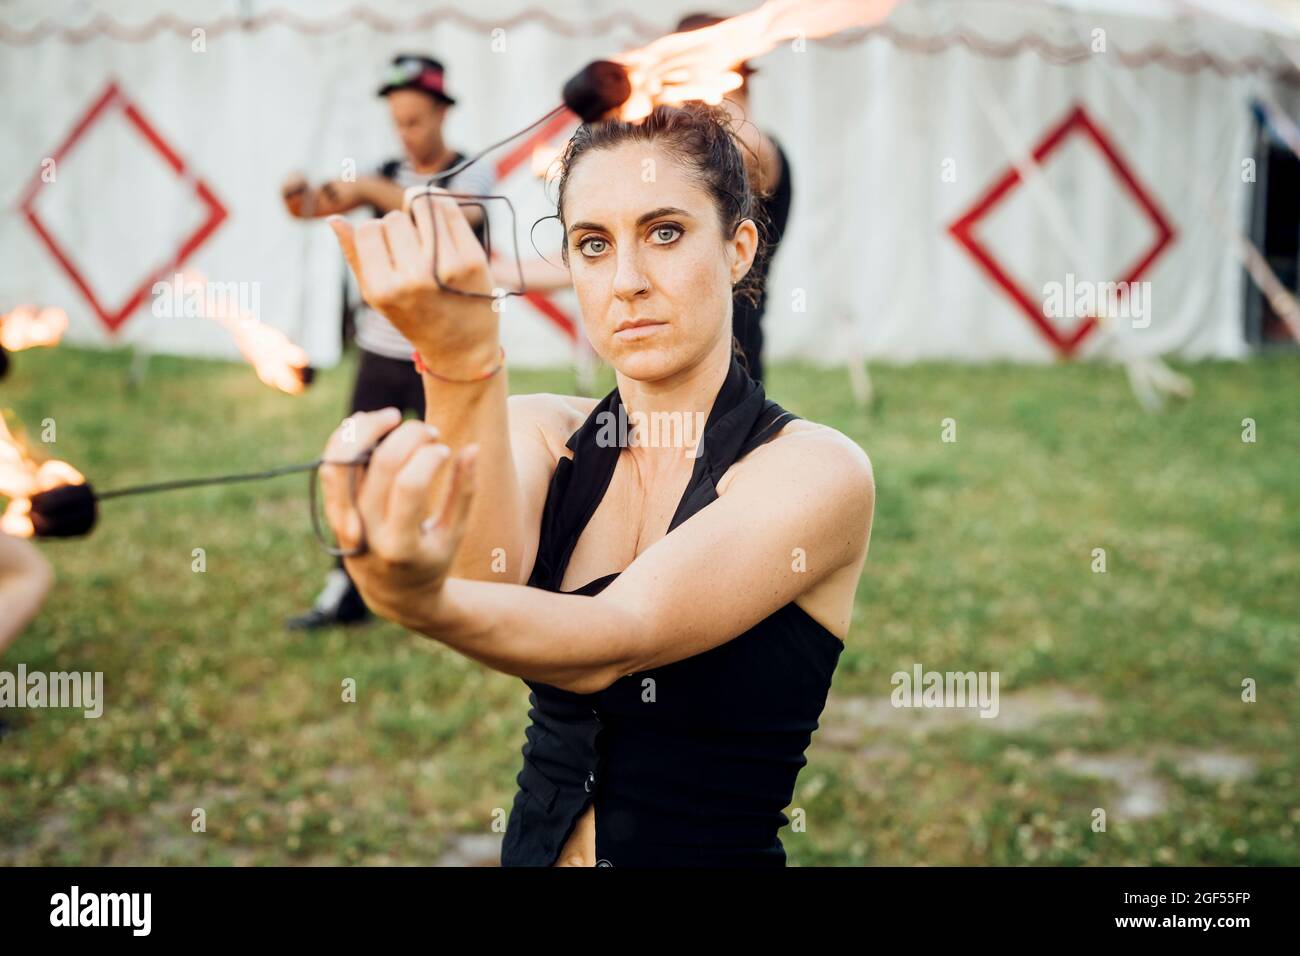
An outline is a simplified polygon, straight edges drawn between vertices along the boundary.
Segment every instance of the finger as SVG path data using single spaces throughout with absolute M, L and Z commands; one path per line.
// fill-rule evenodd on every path
M 438 268 L 437 280 L 450 287 L 485 292 L 491 288 L 486 252 L 480 244 L 455 198 L 435 199 L 435 218 L 438 240 L 443 246 L 435 252 L 435 258 Z
M 383 439 L 371 456 L 359 494 L 358 507 L 368 527 L 384 520 L 395 477 L 413 453 L 420 447 L 435 442 L 437 430 L 419 420 L 410 420 L 401 424 Z
M 360 262 L 356 247 L 356 235 L 352 224 L 340 216 L 331 216 L 327 220 L 338 241 L 344 256 L 359 284 L 361 283 L 362 273 Z
M 333 531 L 337 542 L 344 550 L 354 548 L 360 540 L 362 524 L 361 517 L 354 504 L 356 486 L 360 483 L 363 464 L 351 465 L 337 463 L 352 461 L 401 420 L 400 412 L 393 407 L 376 412 L 354 415 L 345 420 L 333 434 L 328 442 L 319 474 L 324 497 L 325 516 Z
M 434 547 L 447 548 L 454 552 L 463 536 L 474 496 L 476 467 L 479 446 L 474 444 L 465 447 L 456 455 L 451 483 L 443 510 L 433 527 L 431 543 Z
M 432 488 L 443 465 L 451 457 L 450 449 L 443 443 L 421 445 L 408 459 L 394 478 L 392 493 L 389 497 L 386 515 L 386 522 L 395 539 L 407 549 L 407 553 L 413 552 L 422 532 L 423 524 L 428 512 Z
M 410 216 L 405 212 L 394 210 L 386 214 L 382 220 L 386 240 L 397 272 L 404 275 L 427 278 L 427 256 L 421 249 L 419 238 Z
M 437 521 L 433 525 L 433 531 L 442 535 L 450 535 L 452 541 L 459 541 L 474 496 L 474 474 L 478 460 L 478 445 L 466 445 L 456 457 L 455 467 L 451 474 L 451 486 L 447 490 L 447 497 Z
M 381 438 L 401 423 L 401 413 L 397 408 L 388 407 L 372 412 L 357 412 L 345 419 L 330 437 L 325 450 L 324 461 L 332 463 L 349 462 L 376 445 Z
M 381 221 L 377 220 L 367 220 L 355 228 L 355 243 L 360 263 L 372 287 L 379 287 L 384 280 L 392 276 L 394 268 Z
M 422 244 L 426 249 L 431 249 L 436 236 L 435 210 L 438 197 L 446 194 L 447 190 L 431 185 L 411 186 L 404 192 L 404 209 L 410 212 L 415 221 Z
M 446 211 L 446 220 L 452 244 L 462 256 L 478 246 L 478 241 L 466 217 L 465 208 L 460 205 L 460 201 L 450 196 L 443 200 Z
M 407 206 L 410 210 L 414 220 L 421 247 L 427 262 L 432 252 L 434 237 L 433 203 L 431 198 L 425 191 L 411 196 L 412 190 L 408 190 Z
M 478 239 L 471 226 L 466 215 L 466 207 L 456 205 L 456 215 L 451 218 L 457 248 L 472 255 L 475 250 L 481 249 Z M 487 215 L 486 204 L 478 201 L 480 205 L 478 211 L 486 221 Z
M 352 473 L 363 466 L 322 466 L 319 471 L 319 478 L 323 493 L 325 518 L 332 531 L 338 547 L 343 550 L 354 550 L 359 543 L 363 532 L 361 518 L 354 504 L 354 490 L 361 477 Z
M 441 284 L 447 284 L 456 273 L 458 258 L 456 247 L 452 238 L 453 234 L 448 219 L 448 205 L 455 205 L 449 200 L 434 196 L 432 200 L 434 227 L 433 260 L 437 270 L 435 277 Z
M 425 198 L 433 194 L 442 194 L 448 192 L 444 188 L 427 184 L 422 184 L 409 187 L 404 191 L 403 208 L 408 211 L 412 211 L 417 203 L 423 203 Z

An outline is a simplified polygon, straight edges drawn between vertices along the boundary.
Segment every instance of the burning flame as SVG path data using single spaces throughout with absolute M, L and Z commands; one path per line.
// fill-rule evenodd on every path
M 786 40 L 821 38 L 848 29 L 871 26 L 884 21 L 900 0 L 769 0 L 760 7 L 705 28 L 665 36 L 644 47 L 609 58 L 627 67 L 632 94 L 619 110 L 619 119 L 630 122 L 646 117 L 656 105 L 700 100 L 717 105 L 727 93 L 741 86 L 742 77 L 735 69 L 744 61 L 765 54 Z
M 304 391 L 309 380 L 307 373 L 310 362 L 307 353 L 280 331 L 263 323 L 230 297 L 218 297 L 214 310 L 205 312 L 205 316 L 223 325 L 231 334 L 242 356 L 253 368 L 259 379 L 265 384 L 289 394 L 298 394 Z M 203 273 L 192 270 L 175 274 L 172 282 L 180 284 L 182 290 L 196 287 L 207 289 L 207 278 Z
M 20 305 L 10 312 L 0 317 L 0 346 L 11 353 L 31 348 L 55 346 L 60 341 L 68 325 L 68 316 L 61 308 L 49 307 L 38 310 L 34 305 Z
M 298 394 L 304 391 L 307 383 L 304 374 L 310 363 L 306 352 L 278 330 L 254 320 L 240 319 L 218 319 L 231 330 L 236 344 L 244 357 L 253 367 L 258 377 L 263 383 L 289 394 Z
M 0 532 L 21 537 L 30 537 L 35 533 L 31 517 L 31 499 L 34 495 L 64 485 L 85 484 L 85 477 L 68 463 L 58 460 L 37 461 L 28 451 L 25 443 L 11 433 L 4 419 L 0 415 L 0 497 L 10 498 L 9 503 L 0 519 Z

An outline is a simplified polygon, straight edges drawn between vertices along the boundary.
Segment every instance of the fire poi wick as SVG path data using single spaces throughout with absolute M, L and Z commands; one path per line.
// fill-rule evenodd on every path
M 480 160 L 489 153 L 544 124 L 568 108 L 585 122 L 592 122 L 625 102 L 633 91 L 626 69 L 620 64 L 606 60 L 597 60 L 590 63 L 567 81 L 563 89 L 563 101 L 533 122 L 461 161 L 453 167 L 430 176 L 425 185 L 430 186 L 453 177 Z
M 610 111 L 623 105 L 631 95 L 632 87 L 627 70 L 620 64 L 607 60 L 597 60 L 590 63 L 567 81 L 563 89 L 564 104 L 587 123 L 593 122 Z
M 137 485 L 97 492 L 89 482 L 66 484 L 32 495 L 30 515 L 35 537 L 76 537 L 89 533 L 96 523 L 99 502 L 115 498 L 208 486 L 220 485 L 267 479 L 289 474 L 309 472 L 313 474 L 309 489 L 313 522 L 316 521 L 316 485 L 314 473 L 322 465 L 366 465 L 374 451 L 372 447 L 351 460 L 328 460 L 322 457 L 309 462 L 282 466 L 261 471 L 167 481 Z

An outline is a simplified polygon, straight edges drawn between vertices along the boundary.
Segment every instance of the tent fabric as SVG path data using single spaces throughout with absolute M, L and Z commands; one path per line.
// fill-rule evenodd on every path
M 1186 358 L 1244 356 L 1243 275 L 1224 230 L 1248 231 L 1255 124 L 1251 103 L 1262 93 L 1297 115 L 1296 30 L 1255 4 L 1178 0 L 1070 2 L 910 0 L 879 29 L 778 48 L 763 58 L 751 83 L 755 121 L 779 138 L 791 160 L 795 198 L 785 242 L 772 268 L 766 324 L 769 356 L 834 364 L 849 356 L 899 362 L 926 359 L 1045 361 L 1167 353 Z M 256 315 L 303 345 L 318 366 L 337 360 L 342 262 L 326 226 L 292 221 L 279 205 L 278 184 L 294 169 L 319 179 L 372 168 L 398 148 L 375 88 L 387 60 L 398 51 L 432 51 L 447 65 L 449 88 L 461 103 L 448 114 L 449 144 L 470 152 L 524 126 L 556 104 L 563 81 L 590 59 L 643 43 L 703 6 L 724 14 L 748 9 L 748 3 L 487 2 L 464 9 L 413 2 L 247 3 L 8 3 L 0 6 L 0 110 L 12 135 L 0 143 L 9 214 L 0 221 L 0 253 L 11 266 L 0 279 L 0 309 L 25 302 L 65 307 L 76 343 L 234 357 L 230 335 L 216 323 L 176 314 L 154 315 L 150 293 L 111 330 L 97 310 L 114 318 L 148 280 L 174 274 L 177 254 L 202 234 L 181 265 L 187 271 L 256 291 Z M 513 364 L 547 366 L 570 362 L 582 339 L 573 293 L 506 303 L 503 336 Z M 1117 282 L 1149 258 L 1136 281 L 1149 282 L 1144 320 L 1087 325 L 1087 316 L 1034 316 L 1050 288 Z M 529 163 L 535 142 L 525 139 L 488 156 L 517 212 L 520 251 L 531 255 L 529 228 L 555 208 Z M 994 195 L 1035 151 L 1046 149 L 1031 178 Z M 554 221 L 541 221 L 532 236 L 547 253 L 554 249 Z M 544 138 L 558 145 L 573 127 L 571 120 L 551 124 Z M 48 161 L 66 143 L 51 183 L 40 179 Z M 511 223 L 494 212 L 493 232 L 503 244 Z

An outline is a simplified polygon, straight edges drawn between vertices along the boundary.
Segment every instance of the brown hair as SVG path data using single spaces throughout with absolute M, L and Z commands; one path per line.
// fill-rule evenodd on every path
M 729 115 L 725 109 L 694 100 L 676 106 L 660 105 L 644 119 L 636 122 L 605 120 L 580 125 L 569 141 L 562 156 L 557 199 L 557 216 L 563 229 L 565 191 L 575 163 L 587 152 L 615 147 L 626 141 L 658 145 L 674 157 L 709 194 L 715 204 L 723 236 L 732 237 L 741 221 L 748 218 L 754 221 L 759 233 L 759 246 L 755 256 L 755 265 L 764 253 L 766 228 Z M 758 270 L 752 267 L 736 287 L 735 293 L 756 304 L 760 292 Z M 564 262 L 568 262 L 567 242 L 562 244 Z

